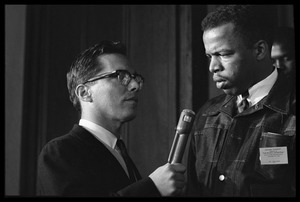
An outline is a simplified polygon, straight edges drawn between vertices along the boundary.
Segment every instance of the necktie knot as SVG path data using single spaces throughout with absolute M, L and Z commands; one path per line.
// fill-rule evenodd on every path
M 242 96 L 242 98 L 248 98 L 249 97 L 249 93 L 248 90 L 241 94 Z
M 240 113 L 247 109 L 249 107 L 249 103 L 247 99 L 249 96 L 249 92 L 247 91 L 241 94 L 242 96 L 242 100 L 238 103 L 237 108 L 238 108 L 238 112 Z
M 124 140 L 118 139 L 116 144 L 118 147 L 120 151 L 122 156 L 124 155 L 122 154 L 127 155 L 128 155 L 127 152 L 126 147 L 123 141 Z

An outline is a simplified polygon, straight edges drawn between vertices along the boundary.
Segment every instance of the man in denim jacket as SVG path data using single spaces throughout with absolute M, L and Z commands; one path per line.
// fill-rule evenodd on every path
M 295 107 L 296 103 L 295 94 L 295 88 L 280 70 L 273 66 L 270 54 L 272 39 L 272 23 L 268 21 L 268 6 L 259 5 L 259 6 L 234 5 L 222 7 L 207 16 L 202 22 L 203 38 L 206 53 L 209 59 L 209 69 L 213 74 L 213 78 L 216 83 L 217 88 L 222 89 L 225 93 L 210 100 L 201 108 L 197 114 L 191 135 L 191 141 L 189 151 L 187 169 L 187 184 L 186 191 L 187 196 L 226 197 L 258 197 L 295 196 L 296 190 L 295 186 L 296 120 Z M 239 111 L 237 107 L 243 99 L 242 94 L 247 94 L 248 108 Z

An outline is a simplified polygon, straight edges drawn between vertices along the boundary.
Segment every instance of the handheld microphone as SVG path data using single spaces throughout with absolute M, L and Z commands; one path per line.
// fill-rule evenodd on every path
M 181 163 L 185 148 L 188 138 L 188 136 L 192 128 L 193 123 L 195 115 L 193 111 L 188 109 L 184 109 L 181 113 L 176 130 L 175 136 L 173 142 L 170 153 L 168 159 L 168 163 Z

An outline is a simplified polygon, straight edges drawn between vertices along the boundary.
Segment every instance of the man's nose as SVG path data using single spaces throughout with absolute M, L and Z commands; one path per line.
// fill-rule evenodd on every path
M 139 83 L 133 78 L 132 78 L 128 85 L 128 90 L 131 91 L 138 91 L 140 87 Z
M 213 56 L 212 56 L 210 60 L 209 67 L 209 71 L 213 73 L 217 72 L 222 70 L 222 65 L 220 61 L 219 61 L 217 57 Z
M 283 68 L 281 69 L 285 68 L 285 65 L 283 61 L 279 59 L 276 59 L 275 62 L 275 66 L 278 68 Z

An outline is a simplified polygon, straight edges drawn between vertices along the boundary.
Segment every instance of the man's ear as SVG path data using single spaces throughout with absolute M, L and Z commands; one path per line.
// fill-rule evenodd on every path
M 261 60 L 265 58 L 267 54 L 268 50 L 268 45 L 266 41 L 262 40 L 261 40 L 257 42 L 256 42 L 254 46 L 254 51 L 255 51 L 254 53 L 257 60 Z
M 81 84 L 77 86 L 75 90 L 75 93 L 79 100 L 86 102 L 92 102 L 93 100 L 92 101 L 92 96 L 90 90 L 88 86 Z

